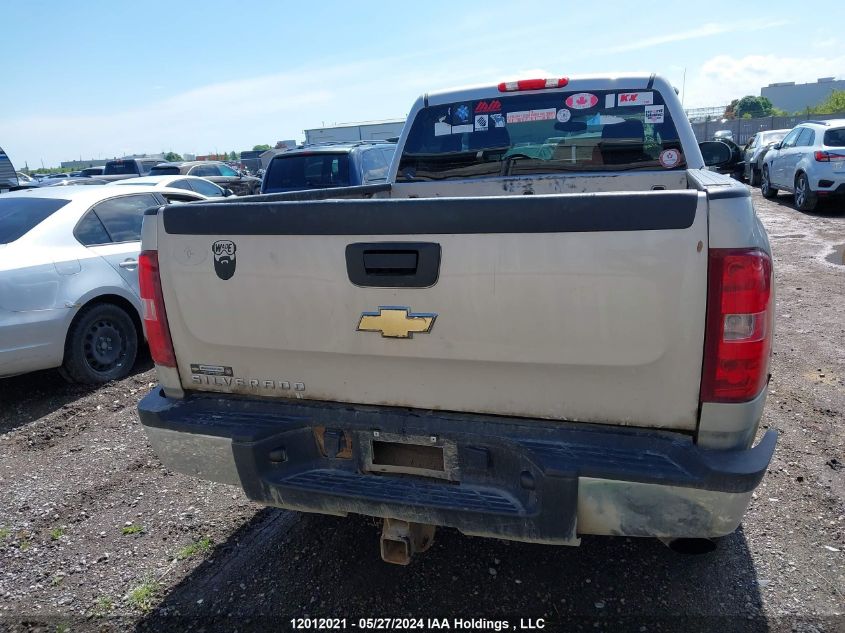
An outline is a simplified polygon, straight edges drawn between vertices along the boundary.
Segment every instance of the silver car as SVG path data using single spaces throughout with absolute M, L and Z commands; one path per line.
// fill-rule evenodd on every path
M 92 186 L 27 189 L 0 195 L 0 378 L 41 369 L 58 368 L 68 380 L 86 383 L 99 383 L 121 378 L 130 372 L 143 339 L 138 274 L 141 223 L 145 209 L 172 202 L 205 199 L 200 194 L 177 189 L 156 189 L 146 186 L 131 187 Z
M 774 145 L 765 156 L 761 185 L 761 194 L 767 198 L 775 198 L 781 189 L 793 193 L 796 209 L 803 211 L 813 211 L 821 199 L 845 198 L 845 118 L 823 121 L 805 121 L 793 128 L 782 141 Z
M 771 130 L 761 131 L 751 136 L 743 149 L 744 169 L 744 177 L 753 186 L 759 186 L 761 181 L 762 171 L 765 156 L 769 148 L 783 139 L 790 130 L 788 129 L 780 129 L 776 130 Z

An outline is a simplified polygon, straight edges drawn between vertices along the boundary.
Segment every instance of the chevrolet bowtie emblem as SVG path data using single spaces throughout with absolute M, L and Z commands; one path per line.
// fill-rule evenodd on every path
M 377 312 L 363 312 L 356 331 L 375 332 L 380 332 L 383 337 L 411 339 L 414 333 L 430 333 L 437 314 L 419 314 L 411 313 L 410 308 L 406 307 L 380 306 Z

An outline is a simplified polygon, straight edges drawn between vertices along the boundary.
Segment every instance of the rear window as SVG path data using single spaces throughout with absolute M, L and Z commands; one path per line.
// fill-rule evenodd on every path
M 136 163 L 133 161 L 113 160 L 115 161 L 108 161 L 104 168 L 104 175 L 120 175 L 139 174 Z
M 178 175 L 180 172 L 180 168 L 177 166 L 155 166 L 150 169 L 149 175 L 153 176 L 168 175 Z
M 272 160 L 265 178 L 264 192 L 268 193 L 289 190 L 346 186 L 350 185 L 349 174 L 349 157 L 347 153 L 316 153 L 312 154 L 300 153 L 282 157 L 278 156 Z
M 410 130 L 400 161 L 397 177 L 398 182 L 579 171 L 613 171 L 633 169 L 684 169 L 685 162 L 675 126 L 659 91 L 606 91 L 515 94 L 482 100 L 459 102 L 425 108 L 418 113 Z
M 20 238 L 69 202 L 68 200 L 36 198 L 4 197 L 0 198 L 0 244 L 5 244 L 13 242 Z
M 845 128 L 827 130 L 824 135 L 823 142 L 824 146 L 839 147 L 845 147 Z

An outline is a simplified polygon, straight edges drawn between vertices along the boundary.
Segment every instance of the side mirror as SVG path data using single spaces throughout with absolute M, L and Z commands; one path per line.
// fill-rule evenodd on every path
M 733 153 L 731 147 L 722 141 L 705 141 L 698 144 L 700 148 L 706 167 L 726 165 L 731 159 Z
M 224 197 L 229 197 L 234 195 L 234 193 L 231 189 L 227 188 L 225 188 L 223 193 Z
M 782 147 L 782 142 L 777 142 L 770 146 L 773 149 L 780 150 Z

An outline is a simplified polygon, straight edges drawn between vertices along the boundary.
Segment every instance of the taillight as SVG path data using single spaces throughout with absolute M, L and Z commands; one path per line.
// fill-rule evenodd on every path
M 498 90 L 502 92 L 523 91 L 549 89 L 565 87 L 568 83 L 568 78 L 551 78 L 547 79 L 530 79 L 507 82 L 503 82 L 498 85 Z
M 834 161 L 845 160 L 845 154 L 835 153 L 837 152 L 819 151 L 814 151 L 814 157 L 817 162 L 827 162 Z
M 709 255 L 708 284 L 708 300 L 701 396 L 702 402 L 744 402 L 754 399 L 763 389 L 767 381 L 769 356 L 771 347 L 773 318 L 772 291 L 772 263 L 769 254 L 757 249 L 711 249 Z
M 165 309 L 161 284 L 157 251 L 151 250 L 145 250 L 140 253 L 139 260 L 139 281 L 144 323 L 151 355 L 156 364 L 169 367 L 177 367 Z

